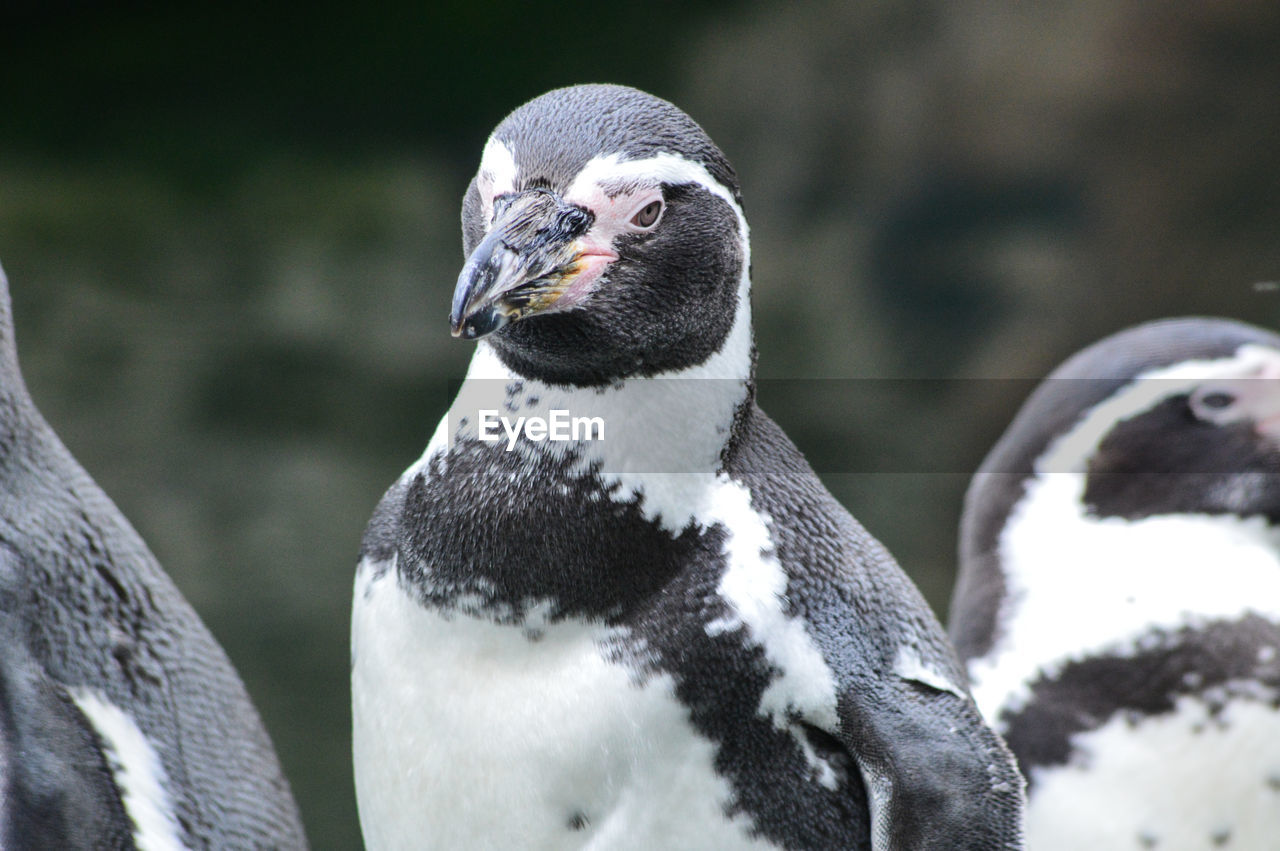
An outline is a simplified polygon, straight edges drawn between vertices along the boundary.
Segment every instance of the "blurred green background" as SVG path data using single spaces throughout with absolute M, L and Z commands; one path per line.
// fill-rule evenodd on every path
M 445 315 L 461 258 L 457 208 L 487 132 L 514 106 L 552 86 L 596 80 L 633 84 L 675 101 L 706 127 L 738 168 L 752 226 L 762 404 L 782 422 L 841 500 L 892 549 L 941 613 L 951 586 L 958 501 L 971 471 L 1029 389 L 1031 380 L 1089 341 L 1140 319 L 1187 313 L 1227 314 L 1275 328 L 1280 312 L 1280 4 L 1268 2 L 864 2 L 435 3 L 369 2 L 264 5 L 233 0 L 186 12 L 171 4 L 9 0 L 0 15 L 0 256 L 12 283 L 21 356 L 33 395 L 72 450 L 130 517 L 235 660 L 272 731 L 317 850 L 359 847 L 348 755 L 347 637 L 350 584 L 360 533 L 379 495 L 422 450 L 469 358 L 469 346 L 448 337 Z

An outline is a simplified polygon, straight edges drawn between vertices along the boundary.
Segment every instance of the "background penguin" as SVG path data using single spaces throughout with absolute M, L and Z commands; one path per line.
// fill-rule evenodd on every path
M 1280 337 L 1237 322 L 1183 318 L 1147 324 L 1114 335 L 1072 357 L 1036 389 L 979 470 L 967 494 L 961 534 L 961 572 L 952 606 L 951 631 L 980 707 L 1006 737 L 1029 781 L 1028 845 L 1034 848 L 1271 849 L 1280 839 L 1280 515 Z
M 0 270 L 0 849 L 55 849 L 304 848 L 306 844 L 296 808 L 265 731 L 228 659 L 125 519 L 58 440 L 28 396 L 17 362 L 7 281 Z
M 513 112 L 492 134 L 463 204 L 465 263 L 450 316 L 454 334 L 480 340 L 466 381 L 423 455 L 384 496 L 367 531 L 355 584 L 353 623 L 354 767 L 362 825 L 369 848 L 1014 848 L 1020 844 L 1021 783 L 1005 747 L 980 719 L 939 625 L 894 561 L 828 494 L 790 441 L 755 404 L 749 297 L 749 242 L 736 177 L 722 153 L 690 118 L 666 102 L 623 86 L 581 86 L 549 92 Z M 557 412 L 595 425 L 568 441 L 551 439 Z M 495 416 L 545 424 L 495 438 Z

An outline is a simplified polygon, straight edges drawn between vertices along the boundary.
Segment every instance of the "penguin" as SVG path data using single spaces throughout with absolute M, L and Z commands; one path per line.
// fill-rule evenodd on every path
M 664 100 L 622 85 L 582 85 L 551 91 L 516 109 L 491 133 L 462 205 L 464 263 L 454 293 L 449 326 L 456 337 L 477 341 L 467 376 L 423 454 L 386 493 L 367 528 L 354 585 L 352 652 L 353 752 L 360 820 L 367 848 L 1000 849 L 1020 847 L 1022 790 L 1011 755 L 979 715 L 941 626 L 891 556 L 826 491 L 793 443 L 755 404 L 748 231 L 736 175 L 721 151 L 689 116 Z
M 304 849 L 306 844 L 297 809 L 263 725 L 230 661 L 125 518 L 68 451 L 32 403 L 19 368 L 7 279 L 0 269 L 0 849 Z
M 1036 388 L 975 474 L 966 495 L 960 532 L 960 572 L 951 608 L 950 632 L 980 708 L 1010 745 L 1028 782 L 1027 841 L 1035 849 L 1271 849 L 1280 838 L 1280 335 L 1226 319 L 1183 318 L 1146 323 L 1117 333 L 1072 356 Z

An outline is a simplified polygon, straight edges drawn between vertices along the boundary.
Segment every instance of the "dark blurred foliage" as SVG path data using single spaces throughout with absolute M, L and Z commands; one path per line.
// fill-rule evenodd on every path
M 512 0 L 438 0 L 429 4 L 378 0 L 363 4 L 322 0 L 303 7 L 235 1 L 209 4 L 8 0 L 0 45 L 8 71 L 0 83 L 7 108 L 0 117 L 0 135 L 10 143 L 46 157 L 133 160 L 205 189 L 268 153 L 301 149 L 343 157 L 382 156 L 389 150 L 431 148 L 436 155 L 467 163 L 498 117 L 547 88 L 577 81 L 627 79 L 657 91 L 677 84 L 682 39 L 734 5 L 724 0 L 654 0 L 644 3 L 559 2 L 537 7 Z
M 676 101 L 707 128 L 739 170 L 752 228 L 762 405 L 781 421 L 840 499 L 890 547 L 940 611 L 950 591 L 959 500 L 971 472 L 1037 377 L 1086 342 L 1143 319 L 1193 312 L 1234 316 L 1274 328 L 1279 323 L 1280 203 L 1280 6 L 1261 0 L 1222 0 L 1156 5 L 1130 0 L 1048 4 L 981 1 L 734 3 L 316 3 L 306 7 L 229 2 L 184 10 L 172 4 L 10 0 L 0 7 L 0 258 L 11 278 L 26 379 L 51 423 L 137 526 L 236 661 L 272 730 L 317 848 L 358 847 L 348 752 L 347 637 L 350 582 L 361 530 L 381 492 L 422 450 L 470 353 L 446 332 L 449 295 L 461 261 L 457 206 L 486 134 L 509 109 L 552 86 L 587 81 L 627 82 Z

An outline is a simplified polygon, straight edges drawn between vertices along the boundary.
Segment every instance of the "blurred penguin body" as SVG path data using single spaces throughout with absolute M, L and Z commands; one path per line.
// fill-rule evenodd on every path
M 1227 320 L 1185 319 L 1151 323 L 1114 335 L 1074 356 L 1038 387 L 973 479 L 966 501 L 961 537 L 961 574 L 952 606 L 951 631 L 981 709 L 1006 738 L 1028 780 L 1028 843 L 1033 848 L 1275 848 L 1280 831 L 1280 529 L 1280 336 Z
M 14 849 L 304 848 L 306 844 L 295 805 L 264 728 L 229 660 L 127 521 L 61 443 L 31 402 L 18 367 L 7 283 L 0 272 L 0 847 Z

